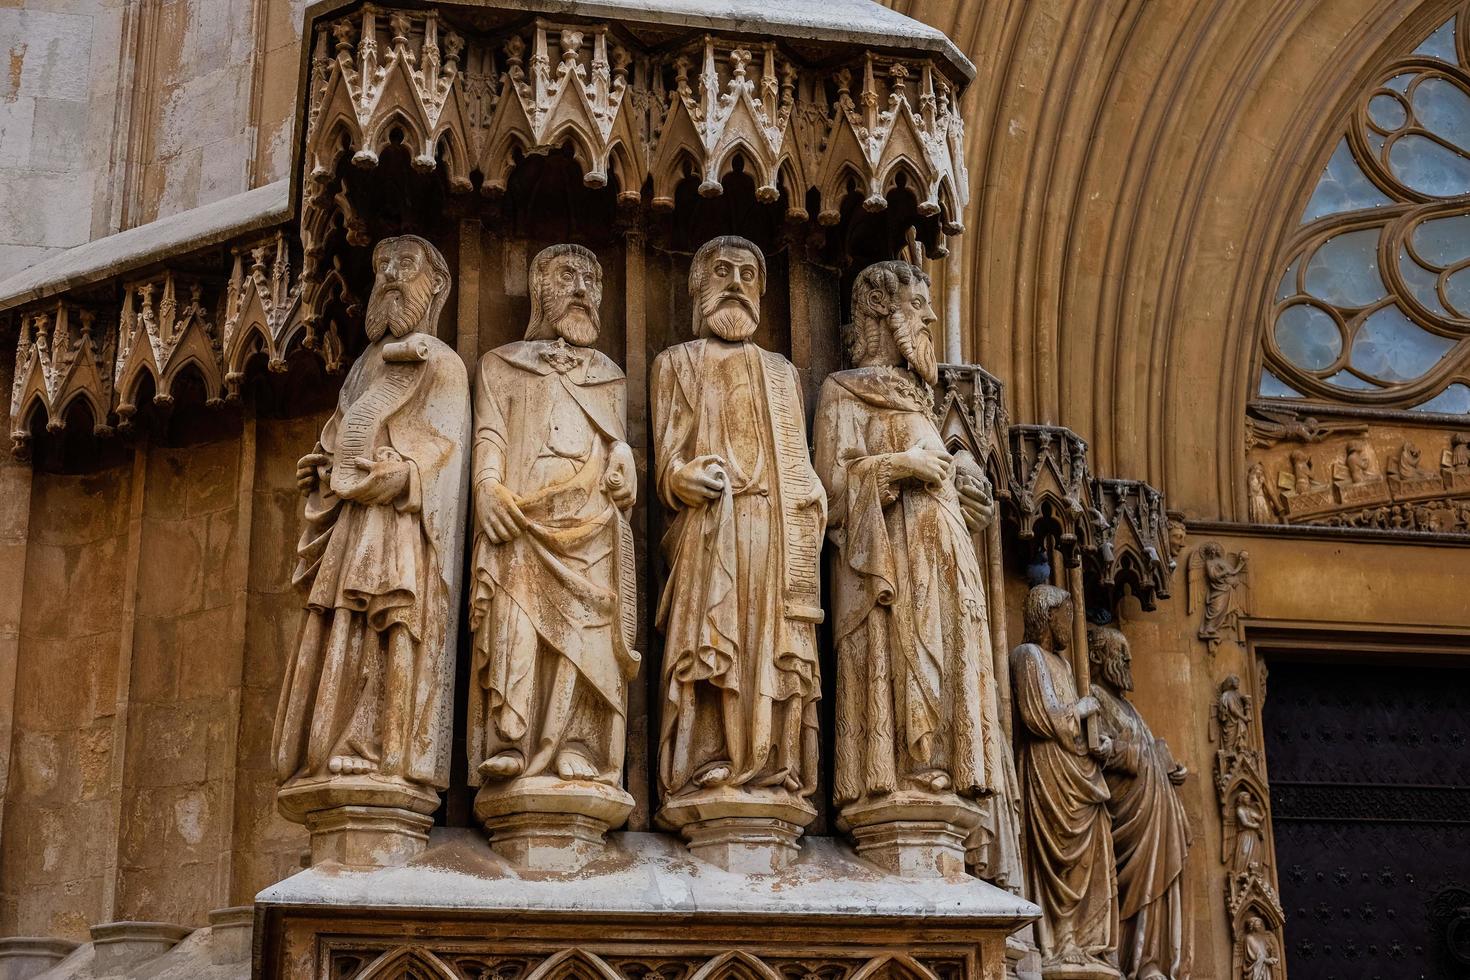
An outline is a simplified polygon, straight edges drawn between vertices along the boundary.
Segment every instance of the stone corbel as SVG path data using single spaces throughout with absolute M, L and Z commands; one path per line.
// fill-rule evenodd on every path
M 108 421 L 112 403 L 115 342 L 109 319 L 102 310 L 63 298 L 21 313 L 11 404 L 13 451 L 22 456 L 28 452 L 32 419 L 38 408 L 46 413 L 48 431 L 57 432 L 65 427 L 68 411 L 80 400 L 92 414 L 94 434 L 105 435 L 114 431 Z
M 1167 521 L 1162 493 L 1140 480 L 1098 479 L 1094 484 L 1097 507 L 1105 521 L 1098 543 L 1097 564 L 1099 579 L 1104 586 L 1115 587 L 1127 582 L 1145 610 L 1155 609 L 1157 599 L 1169 597 L 1173 565 L 1168 554 Z
M 1088 465 L 1086 442 L 1068 428 L 1046 425 L 1012 425 L 1009 430 L 1015 477 L 1013 492 L 1017 510 L 1019 536 L 1024 539 L 1035 537 L 1039 522 L 1050 521 L 1056 525 L 1059 545 L 1070 551 L 1074 546 L 1089 551 L 1095 548 L 1097 533 L 1104 520 L 1094 504 Z
M 1009 419 L 1002 400 L 1003 383 L 978 365 L 946 364 L 940 368 L 940 390 L 936 407 L 936 420 L 950 450 L 967 449 L 990 478 L 996 500 L 1010 500 L 1013 480 L 1012 461 L 1009 449 Z
M 214 406 L 222 402 L 221 342 L 215 305 L 210 301 L 217 297 L 217 283 L 168 270 L 150 277 L 125 284 L 119 327 L 119 345 L 114 381 L 119 428 L 130 428 L 140 385 L 146 374 L 154 380 L 153 402 L 164 407 L 173 403 L 173 386 L 182 373 L 191 369 L 198 373 L 207 394 L 206 404 Z

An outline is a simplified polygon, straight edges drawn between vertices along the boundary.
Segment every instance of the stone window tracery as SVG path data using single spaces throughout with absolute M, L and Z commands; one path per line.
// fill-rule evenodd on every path
M 1299 227 L 1288 241 L 1279 282 L 1271 300 L 1257 396 L 1470 416 L 1470 6 L 1469 2 L 1406 55 L 1387 64 L 1360 97 L 1305 206 Z

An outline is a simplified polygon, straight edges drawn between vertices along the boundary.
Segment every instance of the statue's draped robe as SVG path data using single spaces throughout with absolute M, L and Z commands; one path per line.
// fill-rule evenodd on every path
M 1190 837 L 1187 815 L 1168 774 L 1174 763 L 1132 704 L 1098 685 L 1093 688 L 1101 706 L 1100 718 L 1103 730 L 1111 739 L 1111 748 L 1103 762 L 1110 798 L 1108 805 L 1117 870 L 1122 939 L 1118 951 L 1125 978 L 1187 980 L 1191 966 L 1190 933 L 1183 873 Z
M 1099 762 L 1088 753 L 1082 723 L 1074 707 L 1078 697 L 1070 664 L 1058 655 L 1030 642 L 1014 649 L 1011 660 L 1019 759 L 1018 773 L 1025 813 L 1028 897 L 1039 904 L 1045 913 L 1037 925 L 1043 955 L 1053 956 L 1076 949 L 1096 956 L 1115 947 L 1119 932 L 1118 911 L 1113 892 L 1114 857 L 1107 807 L 1109 793 Z
M 627 681 L 636 675 L 639 657 L 633 650 L 636 602 L 631 530 L 603 487 L 613 446 L 625 441 L 626 389 L 623 372 L 603 353 L 543 341 L 521 341 L 493 350 L 480 361 L 475 391 L 474 488 L 497 480 L 513 494 L 528 525 L 508 542 L 493 545 L 476 519 L 470 623 L 475 635 L 468 731 L 471 774 L 480 762 L 507 748 L 520 750 L 528 764 L 543 743 L 573 743 L 610 778 L 621 774 Z M 566 732 L 543 732 L 538 712 L 556 664 L 552 658 L 566 658 L 579 678 Z
M 417 332 L 404 339 L 375 342 L 355 361 L 341 389 L 337 408 L 321 432 L 320 448 L 332 461 L 333 473 L 308 495 L 293 582 L 308 596 L 296 653 L 287 666 L 277 718 L 273 752 L 280 781 L 327 776 L 330 757 L 365 752 L 379 756 L 378 774 L 440 789 L 448 787 L 455 637 L 464 498 L 464 449 L 469 439 L 469 397 L 466 373 L 456 352 L 435 338 Z M 353 478 L 353 457 L 381 457 L 394 452 L 409 464 L 409 480 L 397 501 L 372 506 L 344 499 L 332 489 Z
M 885 368 L 862 368 L 830 375 L 822 387 L 815 438 L 817 470 L 829 492 L 829 524 L 836 549 L 831 570 L 837 652 L 838 712 L 834 798 L 838 806 L 907 787 L 907 778 L 942 771 L 950 776 L 952 792 L 969 798 L 1010 797 L 1004 758 L 1009 751 L 999 724 L 984 582 L 952 481 L 937 485 L 900 484 L 887 477 L 888 457 L 915 447 L 946 449 L 923 393 L 912 379 Z M 1017 872 L 1014 819 L 1007 803 L 985 803 L 989 876 L 1004 881 Z
M 798 507 L 793 491 L 817 486 L 808 460 L 800 382 L 791 363 L 754 345 L 713 339 L 692 341 L 666 350 L 655 359 L 652 379 L 658 496 L 676 515 L 662 542 L 670 568 L 656 617 L 665 637 L 660 777 L 665 794 L 677 793 L 713 764 L 731 764 L 731 785 L 779 783 L 782 768 L 799 783 L 802 796 L 814 789 L 818 765 L 815 706 L 820 687 L 814 623 L 822 618 L 816 589 L 823 516 L 820 506 Z M 704 455 L 720 456 L 729 481 L 716 499 L 691 507 L 676 498 L 671 477 L 686 463 Z M 799 746 L 783 744 L 782 712 L 800 713 Z M 740 709 L 723 715 L 720 700 L 738 696 Z M 725 731 L 726 717 L 736 726 Z

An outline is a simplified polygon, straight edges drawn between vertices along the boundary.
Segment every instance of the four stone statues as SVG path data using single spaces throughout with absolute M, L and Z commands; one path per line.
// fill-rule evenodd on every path
M 1020 883 L 1019 833 L 1010 802 L 1020 796 L 1025 812 L 1028 894 L 1046 912 L 1037 932 L 1047 977 L 1187 978 L 1189 953 L 1181 874 L 1190 832 L 1174 788 L 1185 775 L 1124 695 L 1132 686 L 1126 640 L 1115 630 L 1092 630 L 1093 692 L 1079 691 L 1066 653 L 1075 635 L 1072 594 L 1050 585 L 1033 587 L 1025 602 L 1026 641 L 1011 654 L 1019 764 L 1013 772 L 992 668 L 990 604 L 973 537 L 995 517 L 987 479 L 970 453 L 947 446 L 932 417 L 937 365 L 929 330 L 935 319 L 927 275 L 904 261 L 865 268 L 853 284 L 853 368 L 825 378 L 816 417 L 812 466 L 800 380 L 789 360 L 756 344 L 767 270 L 761 250 L 744 238 L 721 237 L 698 249 L 689 276 L 694 339 L 661 352 L 652 366 L 652 484 L 669 517 L 663 543 L 668 567 L 655 618 L 664 638 L 657 760 L 660 825 L 681 832 L 695 853 L 730 870 L 765 873 L 786 865 L 817 810 L 821 542 L 829 527 L 837 702 L 833 803 L 861 853 L 898 874 L 960 874 L 968 845 L 993 880 Z M 451 287 L 444 259 L 428 241 L 407 235 L 378 244 L 366 322 L 369 345 L 346 377 L 338 407 L 296 475 L 308 502 L 295 579 L 308 596 L 300 638 L 283 685 L 274 749 L 281 812 L 313 829 L 314 859 L 353 864 L 401 863 L 420 848 L 446 785 L 465 500 L 472 509 L 468 758 L 476 812 L 501 854 L 526 866 L 558 871 L 580 867 L 634 808 L 623 784 L 629 685 L 639 672 L 633 525 L 639 475 L 628 437 L 626 377 L 597 345 L 603 273 L 593 253 L 577 245 L 552 245 L 532 260 L 526 338 L 485 353 L 477 368 L 472 413 L 464 362 L 432 334 Z
M 296 480 L 307 497 L 294 581 L 306 594 L 306 611 L 282 687 L 273 747 L 282 813 L 313 828 L 314 859 L 331 855 L 349 864 L 408 855 L 423 846 L 440 791 L 449 785 L 449 744 L 464 515 L 464 454 L 469 440 L 470 410 L 466 372 L 458 354 L 432 334 L 451 287 L 447 264 L 432 244 L 413 235 L 381 240 L 372 254 L 375 281 L 366 312 L 367 349 L 354 362 L 315 449 L 300 460 Z

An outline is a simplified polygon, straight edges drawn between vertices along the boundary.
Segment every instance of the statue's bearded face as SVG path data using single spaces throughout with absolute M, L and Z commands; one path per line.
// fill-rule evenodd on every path
M 601 274 L 595 264 L 578 255 L 562 255 L 552 260 L 540 285 L 543 315 L 561 337 L 574 346 L 589 347 L 597 340 L 600 327 L 599 311 L 602 291 Z
M 753 335 L 759 324 L 761 291 L 763 286 L 757 257 L 744 249 L 731 247 L 716 248 L 706 259 L 707 268 L 699 301 L 704 322 L 715 335 L 727 341 L 743 341 Z
M 369 340 L 376 342 L 387 330 L 396 338 L 423 327 L 426 314 L 435 296 L 435 283 L 431 262 L 420 246 L 413 242 L 401 242 L 381 250 L 376 258 L 375 281 L 368 303 L 365 325 Z
M 1050 626 L 1053 651 L 1060 653 L 1067 650 L 1070 646 L 1072 638 L 1072 604 L 1069 599 L 1060 603 L 1053 608 L 1050 615 Z
M 1106 681 L 1120 691 L 1133 691 L 1133 682 L 1131 672 L 1131 653 L 1126 640 L 1120 637 L 1112 640 L 1102 662 L 1102 672 Z
M 896 345 L 910 368 L 931 386 L 938 381 L 937 363 L 930 329 L 937 320 L 931 301 L 929 284 L 917 279 L 909 284 L 901 284 L 893 298 L 894 304 L 889 316 L 889 323 Z

